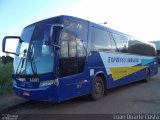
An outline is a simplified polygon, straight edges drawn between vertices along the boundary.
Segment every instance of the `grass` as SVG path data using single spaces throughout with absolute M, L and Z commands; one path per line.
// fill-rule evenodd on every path
M 0 95 L 5 94 L 11 93 L 12 91 L 12 75 L 13 67 L 13 63 L 8 63 L 6 64 L 0 64 Z

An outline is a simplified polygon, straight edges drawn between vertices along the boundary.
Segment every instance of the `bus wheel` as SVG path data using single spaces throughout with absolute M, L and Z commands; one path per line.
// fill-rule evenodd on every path
M 151 81 L 150 80 L 150 73 L 148 69 L 146 71 L 146 77 L 145 82 Z
M 92 92 L 91 96 L 94 101 L 95 101 L 103 97 L 104 93 L 104 83 L 102 79 L 102 78 L 97 76 L 97 78 L 96 76 L 93 82 L 92 91 Z

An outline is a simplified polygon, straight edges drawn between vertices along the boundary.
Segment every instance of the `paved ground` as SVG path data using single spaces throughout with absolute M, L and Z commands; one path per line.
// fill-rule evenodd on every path
M 9 95 L 4 95 L 0 96 L 0 111 L 4 109 L 6 109 L 13 106 L 13 105 L 17 105 L 25 102 L 28 100 L 19 97 L 13 94 L 7 94 Z
M 82 97 L 74 99 L 57 104 L 45 102 L 32 102 L 29 104 L 20 107 L 12 111 L 11 113 L 20 114 L 112 114 L 121 113 L 119 114 L 128 113 L 159 113 L 160 115 L 160 81 L 159 76 L 160 78 L 160 71 L 159 74 L 154 77 L 147 83 L 142 82 L 138 82 L 120 87 L 115 89 L 109 90 L 109 91 L 108 95 L 104 96 L 104 98 L 98 101 L 90 101 L 89 97 L 87 96 Z

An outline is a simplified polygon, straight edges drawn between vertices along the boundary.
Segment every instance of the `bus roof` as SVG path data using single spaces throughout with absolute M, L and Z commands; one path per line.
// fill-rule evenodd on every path
M 41 23 L 46 23 L 44 22 L 49 23 L 51 23 L 51 21 L 56 21 L 54 20 L 60 21 L 65 18 L 67 18 L 71 20 L 76 20 L 82 23 L 86 23 L 85 24 L 89 23 L 90 25 L 98 28 L 101 29 L 115 33 L 121 34 L 122 35 L 127 36 L 131 38 L 136 39 L 136 38 L 130 35 L 117 31 L 107 27 L 93 22 L 83 19 L 76 17 L 65 15 L 59 15 L 61 16 L 57 16 L 42 20 L 34 23 L 25 27 L 25 28 L 30 26 L 34 24 Z
M 125 34 L 121 32 L 114 30 L 105 26 L 98 24 L 95 23 L 87 20 L 76 17 L 65 15 L 59 15 L 61 16 L 57 16 L 53 17 L 38 21 L 27 26 L 25 28 L 30 26 L 34 24 L 36 24 L 42 22 L 52 21 L 54 19 L 60 19 L 58 20 L 65 18 L 76 20 L 75 19 L 78 21 L 85 23 L 89 22 L 92 26 L 97 27 L 101 29 L 107 30 L 121 34 L 128 36 L 131 36 L 126 34 Z

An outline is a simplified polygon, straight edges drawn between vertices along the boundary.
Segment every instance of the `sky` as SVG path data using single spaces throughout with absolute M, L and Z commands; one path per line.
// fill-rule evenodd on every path
M 37 21 L 56 16 L 61 15 L 69 15 L 81 18 L 100 24 L 107 22 L 105 26 L 122 32 L 147 41 L 160 40 L 160 9 L 159 4 L 160 6 L 160 0 L 0 0 L 0 56 L 5 55 L 2 52 L 2 39 L 6 36 L 20 36 L 22 31 L 24 27 Z M 10 48 L 15 49 L 15 42 L 8 45 Z

